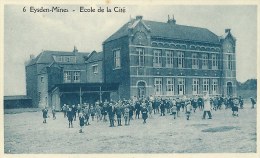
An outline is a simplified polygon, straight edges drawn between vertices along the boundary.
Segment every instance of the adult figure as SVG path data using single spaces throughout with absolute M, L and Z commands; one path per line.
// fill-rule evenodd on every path
M 203 100 L 204 98 L 204 106 L 203 119 L 205 119 L 207 113 L 210 120 L 211 119 L 212 119 L 211 111 L 211 107 L 209 95 L 207 92 L 206 95 L 205 93 Z

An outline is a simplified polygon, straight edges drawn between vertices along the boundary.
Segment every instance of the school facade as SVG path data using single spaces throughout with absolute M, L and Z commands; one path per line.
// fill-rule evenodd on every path
M 75 47 L 73 51 L 43 51 L 36 57 L 31 56 L 26 65 L 26 88 L 27 94 L 32 100 L 34 106 L 42 106 L 56 105 L 59 109 L 64 103 L 69 104 L 76 104 L 86 102 L 92 102 L 98 100 L 111 99 L 115 100 L 124 98 L 127 99 L 134 97 L 138 98 L 152 96 L 156 97 L 183 96 L 201 95 L 203 92 L 207 92 L 211 95 L 236 95 L 236 40 L 231 33 L 230 29 L 226 29 L 224 36 L 218 36 L 207 29 L 176 24 L 176 20 L 168 18 L 168 22 L 159 22 L 144 20 L 142 16 L 137 16 L 136 18 L 129 21 L 103 42 L 103 51 L 98 53 L 94 51 L 90 53 L 79 52 Z
M 205 91 L 212 95 L 236 95 L 236 40 L 231 33 L 230 29 L 226 29 L 223 36 L 218 36 L 207 29 L 189 26 L 180 25 L 176 24 L 176 20 L 168 17 L 168 22 L 160 22 L 144 20 L 142 16 L 137 16 L 136 18 L 129 21 L 103 43 L 104 61 L 104 82 L 109 83 L 115 81 L 119 83 L 119 90 L 120 98 L 130 98 L 134 96 L 138 97 L 157 96 L 161 97 L 174 96 L 185 96 L 189 97 L 193 95 L 202 95 Z

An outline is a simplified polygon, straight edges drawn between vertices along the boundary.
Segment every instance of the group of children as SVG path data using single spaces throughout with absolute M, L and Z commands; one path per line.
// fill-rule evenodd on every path
M 221 109 L 224 103 L 226 109 L 231 107 L 233 116 L 238 116 L 238 107 L 243 108 L 243 98 L 231 97 L 227 98 L 217 97 L 211 98 L 207 95 L 204 95 L 204 97 L 196 97 L 188 99 L 184 98 L 168 99 L 154 98 L 156 99 L 151 98 L 138 100 L 120 100 L 116 102 L 112 101 L 110 102 L 106 101 L 102 103 L 97 101 L 95 104 L 89 104 L 85 103 L 82 105 L 78 104 L 77 106 L 73 105 L 72 106 L 64 104 L 62 109 L 65 119 L 67 116 L 69 124 L 69 128 L 73 128 L 73 119 L 75 122 L 78 114 L 80 129 L 79 133 L 83 133 L 83 127 L 90 125 L 90 116 L 92 121 L 97 120 L 106 122 L 108 116 L 109 122 L 109 127 L 115 127 L 115 121 L 117 121 L 117 126 L 122 126 L 122 119 L 124 119 L 124 125 L 126 126 L 130 125 L 130 120 L 133 120 L 135 115 L 135 119 L 139 119 L 141 113 L 144 125 L 147 121 L 148 117 L 151 117 L 156 114 L 160 114 L 160 116 L 164 116 L 167 114 L 173 115 L 174 120 L 179 116 L 180 111 L 185 112 L 187 121 L 189 120 L 192 112 L 195 113 L 197 108 L 203 112 L 202 119 L 205 119 L 208 113 L 208 119 L 212 119 L 211 110 L 217 110 Z M 47 114 L 49 109 L 45 108 L 42 110 L 44 119 L 43 123 L 46 123 Z M 55 112 L 55 108 L 52 109 L 53 116 L 56 120 Z M 251 99 L 253 109 L 255 102 L 253 98 Z

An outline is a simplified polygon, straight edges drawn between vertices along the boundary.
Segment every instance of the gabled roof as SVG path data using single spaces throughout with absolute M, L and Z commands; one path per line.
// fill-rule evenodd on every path
M 219 37 L 221 40 L 225 39 L 229 37 L 231 37 L 235 42 L 236 40 L 236 38 L 230 33 L 232 32 L 226 32 L 225 34 Z
M 103 52 L 99 52 L 93 51 L 89 56 L 89 57 L 86 62 L 87 63 L 95 62 L 98 61 L 102 61 L 103 59 Z
M 217 44 L 220 44 L 218 36 L 216 35 L 212 32 L 205 28 L 202 28 L 189 26 L 174 24 L 160 22 L 144 20 L 140 20 L 150 29 L 151 35 L 154 38 L 163 38 L 181 40 L 190 41 L 201 42 Z M 104 43 L 107 42 L 120 38 L 124 36 L 128 36 L 128 32 L 129 28 L 133 25 L 137 25 L 135 21 L 133 22 L 129 22 L 125 24 L 117 31 L 107 39 Z
M 86 57 L 91 53 L 83 52 L 76 52 L 60 51 L 52 51 L 46 50 L 42 52 L 36 57 L 37 58 L 31 60 L 26 66 L 32 65 L 37 63 L 46 64 L 50 64 L 54 62 L 54 60 L 53 56 L 76 56 L 77 60 L 76 58 L 76 64 L 84 64 L 85 60 L 84 61 L 84 57 Z

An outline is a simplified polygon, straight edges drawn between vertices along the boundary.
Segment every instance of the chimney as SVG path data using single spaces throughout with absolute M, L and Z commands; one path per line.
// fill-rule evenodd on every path
M 136 15 L 136 20 L 142 20 L 143 16 L 139 15 L 137 17 Z
M 176 20 L 174 19 L 174 15 L 173 15 L 171 20 L 169 15 L 168 14 L 168 19 L 167 23 L 172 24 L 176 24 Z
M 77 46 L 74 46 L 73 53 L 77 53 L 78 51 L 76 47 Z
M 225 29 L 225 33 L 230 33 L 231 29 Z
M 34 59 L 35 57 L 32 53 L 30 56 L 30 60 Z

